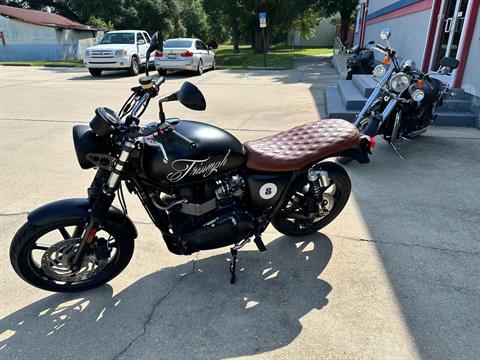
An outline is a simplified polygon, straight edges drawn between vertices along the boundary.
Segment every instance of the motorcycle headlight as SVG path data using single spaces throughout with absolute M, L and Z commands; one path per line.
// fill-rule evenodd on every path
M 385 75 L 386 71 L 386 70 L 385 66 L 381 65 L 378 65 L 374 68 L 373 73 L 374 78 L 379 79 L 380 79 Z
M 399 72 L 392 77 L 390 81 L 390 86 L 394 91 L 398 92 L 402 92 L 408 88 L 410 84 L 410 78 L 405 73 L 401 72 Z
M 425 92 L 422 90 L 418 89 L 414 91 L 411 96 L 414 101 L 419 102 L 423 100 L 425 96 Z
M 128 52 L 127 50 L 116 50 L 115 52 L 115 56 L 120 57 L 125 56 L 129 53 Z

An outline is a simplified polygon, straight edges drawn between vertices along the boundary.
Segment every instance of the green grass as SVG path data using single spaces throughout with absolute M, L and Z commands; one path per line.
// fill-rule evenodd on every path
M 216 51 L 217 65 L 222 68 L 231 69 L 243 69 L 248 67 L 257 66 L 264 67 L 264 58 L 262 53 L 258 54 L 254 53 L 253 49 L 249 45 L 240 46 L 240 53 L 233 53 L 233 45 L 220 45 Z M 268 67 L 283 67 L 288 69 L 292 69 L 294 65 L 294 60 L 296 57 L 328 54 L 332 54 L 332 49 L 328 48 L 302 48 L 288 49 L 276 47 L 272 47 L 267 55 L 267 63 Z
M 68 60 L 66 61 L 22 61 L 4 62 L 0 62 L 0 65 L 26 65 L 30 64 L 33 66 L 64 66 L 79 67 L 83 67 L 83 61 L 81 60 Z

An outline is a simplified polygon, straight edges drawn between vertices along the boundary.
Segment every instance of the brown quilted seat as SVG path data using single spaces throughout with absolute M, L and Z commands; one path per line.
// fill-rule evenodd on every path
M 289 130 L 256 140 L 251 141 L 244 143 L 247 159 L 247 167 L 253 170 L 275 172 L 290 171 L 302 168 L 313 162 L 324 158 L 347 149 L 359 147 L 360 141 L 360 135 L 358 130 L 353 124 L 341 119 L 324 119 L 295 127 Z

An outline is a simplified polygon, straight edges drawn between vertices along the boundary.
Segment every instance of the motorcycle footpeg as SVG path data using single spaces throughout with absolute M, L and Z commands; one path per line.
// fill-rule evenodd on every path
M 259 236 L 255 236 L 254 241 L 257 247 L 260 252 L 263 252 L 267 250 L 265 244 L 263 242 L 261 237 Z

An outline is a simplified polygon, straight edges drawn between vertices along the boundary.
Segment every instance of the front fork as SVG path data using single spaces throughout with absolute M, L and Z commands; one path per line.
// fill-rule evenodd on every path
M 104 220 L 115 198 L 115 191 L 117 190 L 121 180 L 121 176 L 125 166 L 132 151 L 135 147 L 133 143 L 129 141 L 123 143 L 121 154 L 115 163 L 111 172 L 104 186 L 95 198 L 90 211 L 90 221 L 88 223 L 81 239 L 79 247 L 72 262 L 71 267 L 72 271 L 76 271 L 80 270 L 88 247 L 94 239 L 96 234 L 100 229 L 102 221 Z

